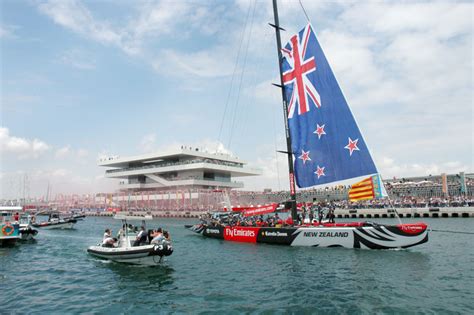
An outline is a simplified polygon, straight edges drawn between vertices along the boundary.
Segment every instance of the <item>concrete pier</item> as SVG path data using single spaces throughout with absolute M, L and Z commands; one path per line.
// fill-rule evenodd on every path
M 452 207 L 430 208 L 423 207 L 425 208 L 400 208 L 396 210 L 401 218 L 450 218 L 448 217 L 461 218 L 474 217 L 474 207 Z M 386 209 L 336 209 L 335 214 L 337 218 L 393 218 L 397 216 L 392 210 Z
M 443 207 L 439 208 L 400 208 L 396 210 L 401 218 L 463 218 L 474 217 L 474 207 Z M 395 218 L 396 214 L 392 210 L 386 209 L 336 209 L 335 212 L 336 218 L 368 219 L 375 218 Z M 144 211 L 122 212 L 122 214 L 139 215 L 153 215 L 153 217 L 162 218 L 197 218 L 200 214 L 206 212 L 196 211 L 168 210 L 154 210 L 152 211 Z M 107 216 L 111 217 L 115 214 L 111 212 L 89 212 L 85 214 L 91 216 Z

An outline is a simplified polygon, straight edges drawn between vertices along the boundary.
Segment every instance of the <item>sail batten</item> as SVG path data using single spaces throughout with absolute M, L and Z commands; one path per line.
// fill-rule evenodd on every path
M 301 188 L 316 186 L 376 174 L 377 170 L 360 131 L 341 90 L 315 35 L 312 27 L 309 23 L 305 28 L 291 38 L 282 51 L 284 57 L 282 60 L 283 80 L 285 99 L 288 104 L 288 123 L 290 131 L 292 150 L 294 154 L 294 167 L 297 186 Z

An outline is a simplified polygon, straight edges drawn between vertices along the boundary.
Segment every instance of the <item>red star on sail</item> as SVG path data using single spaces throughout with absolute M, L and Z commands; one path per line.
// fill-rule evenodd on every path
M 325 125 L 319 126 L 321 125 L 317 124 L 317 128 L 316 129 L 313 133 L 318 135 L 318 139 L 320 139 L 322 135 L 326 135 L 326 132 L 324 131 Z
M 344 148 L 349 150 L 350 152 L 350 156 L 352 156 L 353 151 L 360 151 L 360 150 L 357 146 L 358 139 L 353 140 L 349 137 L 348 139 L 349 143 Z
M 326 176 L 324 172 L 325 168 L 326 167 L 320 167 L 318 164 L 317 169 L 314 173 L 318 176 L 318 180 L 321 176 Z
M 310 151 L 304 152 L 306 151 L 302 150 L 302 154 L 299 157 L 299 159 L 302 159 L 304 164 L 305 164 L 305 162 L 309 160 L 310 162 L 311 160 L 311 158 L 309 156 Z

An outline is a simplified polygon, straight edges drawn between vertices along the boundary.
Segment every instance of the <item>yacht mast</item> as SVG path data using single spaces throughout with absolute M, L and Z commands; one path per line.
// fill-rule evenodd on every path
M 277 4 L 277 0 L 273 0 L 274 24 L 269 24 L 275 29 L 276 35 L 277 47 L 278 59 L 280 75 L 280 85 L 276 85 L 281 88 L 282 96 L 285 127 L 286 140 L 287 144 L 287 150 L 285 153 L 287 154 L 289 171 L 290 192 L 291 204 L 291 214 L 293 219 L 297 220 L 296 193 L 294 175 L 293 156 L 290 136 L 290 132 L 288 124 L 288 119 L 287 115 L 288 111 L 288 105 L 285 99 L 285 93 L 283 81 L 283 77 L 282 64 L 281 62 L 283 58 L 281 50 L 282 48 L 281 43 L 280 30 L 284 29 L 280 28 L 279 21 Z

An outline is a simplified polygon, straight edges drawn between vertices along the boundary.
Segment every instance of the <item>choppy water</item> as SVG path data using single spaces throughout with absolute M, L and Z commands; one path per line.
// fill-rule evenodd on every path
M 99 241 L 106 227 L 112 227 L 115 233 L 121 223 L 109 218 L 88 218 L 76 224 L 76 229 L 71 231 L 52 230 L 39 232 L 36 243 L 0 249 L 0 313 L 108 313 L 217 313 L 298 313 L 368 313 L 471 314 L 474 307 L 474 235 L 432 232 L 428 243 L 408 250 L 388 251 L 306 248 L 235 243 L 205 238 L 184 229 L 183 224 L 194 221 L 169 219 L 151 222 L 148 227 L 162 226 L 170 231 L 174 242 L 175 253 L 160 267 L 131 266 L 101 261 L 88 255 L 85 248 Z M 432 228 L 474 232 L 474 219 L 424 219 Z M 380 222 L 395 222 L 388 219 Z

